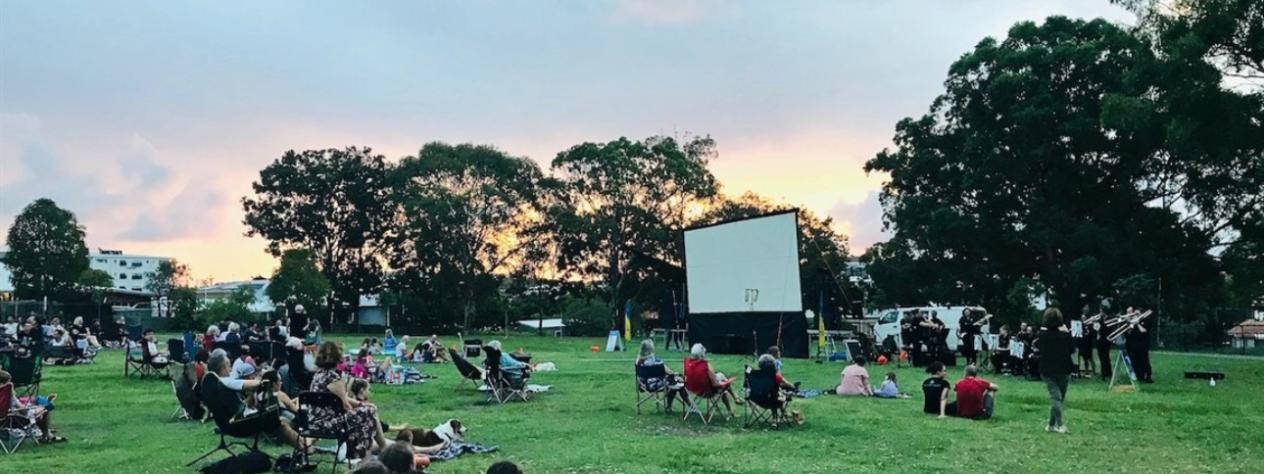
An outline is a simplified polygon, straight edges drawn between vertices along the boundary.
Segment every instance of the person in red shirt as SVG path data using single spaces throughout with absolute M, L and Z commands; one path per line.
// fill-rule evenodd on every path
M 966 369 L 965 378 L 956 383 L 955 389 L 957 393 L 956 410 L 956 416 L 981 420 L 991 418 L 994 411 L 995 395 L 1000 387 L 986 380 L 977 377 L 978 371 L 976 365 L 969 365 Z

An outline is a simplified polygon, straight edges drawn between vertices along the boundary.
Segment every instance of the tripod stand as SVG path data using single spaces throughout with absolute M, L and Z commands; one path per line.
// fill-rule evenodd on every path
M 1131 360 L 1124 348 L 1119 347 L 1117 353 L 1115 365 L 1117 369 L 1113 371 L 1108 390 L 1113 391 L 1116 384 L 1116 380 L 1120 377 L 1122 371 L 1117 368 L 1126 368 L 1129 381 L 1131 385 L 1131 391 L 1135 392 L 1139 390 L 1137 379 Z

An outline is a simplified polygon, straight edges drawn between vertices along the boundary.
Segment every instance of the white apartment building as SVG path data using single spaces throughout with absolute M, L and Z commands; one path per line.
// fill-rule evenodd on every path
M 145 291 L 149 280 L 149 274 L 156 271 L 160 263 L 164 261 L 171 261 L 171 257 L 163 257 L 125 254 L 120 250 L 111 250 L 102 249 L 89 255 L 89 264 L 90 268 L 103 271 L 111 275 L 114 280 L 114 288 L 118 289 L 136 291 Z

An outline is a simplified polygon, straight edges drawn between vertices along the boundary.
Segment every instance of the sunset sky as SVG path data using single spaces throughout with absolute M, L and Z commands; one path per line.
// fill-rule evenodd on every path
M 712 167 L 727 193 L 755 192 L 835 217 L 857 253 L 883 237 L 876 193 L 883 177 L 864 175 L 862 164 L 889 143 L 897 120 L 923 113 L 940 90 L 949 64 L 986 36 L 1002 36 L 1012 23 L 1057 14 L 1131 22 L 1133 17 L 1105 0 L 1026 1 L 738 2 L 663 0 L 520 2 L 81 2 L 0 0 L 0 228 L 6 229 L 23 206 L 44 196 L 75 212 L 86 228 L 89 247 L 174 257 L 190 265 L 195 279 L 231 280 L 270 273 L 275 265 L 260 240 L 244 238 L 239 201 L 260 169 L 286 150 L 364 145 L 396 160 L 430 141 L 486 143 L 547 165 L 557 152 L 577 143 L 662 134 L 709 134 L 718 142 L 719 157 Z

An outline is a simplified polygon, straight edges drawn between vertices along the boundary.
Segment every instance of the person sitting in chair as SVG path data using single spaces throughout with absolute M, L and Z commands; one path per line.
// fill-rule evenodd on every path
M 441 341 L 437 337 L 437 335 L 432 334 L 426 341 L 432 354 L 432 362 L 440 363 L 449 362 L 448 356 Z
M 799 390 L 796 386 L 787 382 L 777 367 L 777 358 L 771 354 L 762 354 L 757 361 L 758 371 L 766 374 L 771 372 L 775 387 L 773 392 L 762 397 L 751 397 L 751 401 L 773 411 L 775 419 L 781 419 L 788 414 L 794 418 L 797 424 L 804 424 L 804 418 L 802 412 L 795 410 L 788 410 L 788 405 L 792 399 L 791 395 Z
M 142 343 L 146 345 L 146 350 L 151 357 L 150 364 L 163 364 L 168 362 L 168 355 L 159 352 L 156 342 L 156 336 L 153 329 L 146 329 L 143 334 Z
M 500 341 L 493 340 L 488 343 L 488 347 L 495 349 L 500 355 L 500 366 L 501 370 L 509 380 L 512 385 L 517 386 L 521 384 L 530 368 L 527 364 L 514 358 L 502 350 Z
M 666 395 L 666 407 L 669 412 L 676 397 L 680 397 L 682 403 L 687 405 L 688 395 L 682 378 L 667 367 L 664 361 L 656 356 L 654 343 L 652 339 L 647 339 L 642 342 L 640 352 L 635 364 L 638 368 L 643 367 L 662 366 L 666 377 L 662 378 L 649 378 L 641 380 L 647 390 L 654 391 L 664 390 Z
M 690 356 L 684 360 L 685 385 L 692 393 L 704 397 L 718 395 L 728 411 L 729 418 L 735 416 L 730 402 L 740 404 L 745 402 L 734 395 L 731 385 L 737 379 L 724 377 L 724 374 L 715 372 L 706 359 L 706 349 L 701 343 L 695 343 L 691 348 Z
M 202 399 L 220 427 L 231 427 L 251 416 L 247 411 L 247 405 L 243 400 L 243 394 L 252 393 L 262 386 L 260 380 L 230 379 L 231 364 L 225 351 L 216 348 L 211 354 L 207 363 L 207 372 L 201 383 Z M 251 420 L 274 437 L 282 440 L 295 449 L 304 449 L 304 444 L 301 438 L 288 422 L 279 418 L 278 412 L 264 410 L 254 416 L 264 418 Z M 248 436 L 254 433 L 239 432 L 229 434 L 235 436 Z M 267 419 L 269 416 L 278 417 L 274 420 Z
M 313 407 L 311 415 L 312 422 L 317 429 L 326 429 L 346 423 L 349 428 L 347 455 L 347 459 L 361 459 L 368 454 L 376 442 L 379 448 L 388 445 L 379 419 L 376 406 L 371 403 L 355 399 L 350 391 L 348 378 L 339 374 L 336 369 L 343 358 L 342 349 L 338 343 L 333 341 L 326 341 L 320 345 L 316 357 L 316 364 L 319 369 L 313 377 L 310 390 L 314 392 L 332 393 L 342 400 L 345 411 L 341 414 L 330 413 L 326 408 Z
M 57 435 L 51 424 L 51 400 L 57 397 L 51 394 L 47 399 L 43 397 L 38 398 L 49 400 L 50 406 L 41 406 L 36 402 L 32 401 L 29 405 L 23 403 L 12 389 L 12 376 L 0 368 L 0 388 L 8 386 L 9 395 L 9 415 L 23 414 L 34 420 L 35 425 L 39 428 L 42 436 L 38 441 L 42 443 L 54 443 L 68 441 L 63 437 Z

